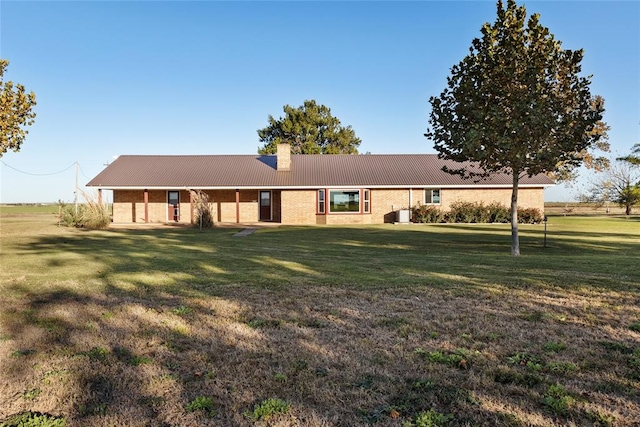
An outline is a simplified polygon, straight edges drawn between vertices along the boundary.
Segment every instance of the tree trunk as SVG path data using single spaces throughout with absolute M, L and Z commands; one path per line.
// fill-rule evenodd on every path
M 625 213 L 627 216 L 631 215 L 632 211 L 632 205 L 629 203 L 627 203 L 625 207 Z
M 519 175 L 519 171 L 513 170 L 513 184 L 511 202 L 511 256 L 519 256 L 520 254 L 519 242 L 518 225 L 517 205 L 518 195 Z

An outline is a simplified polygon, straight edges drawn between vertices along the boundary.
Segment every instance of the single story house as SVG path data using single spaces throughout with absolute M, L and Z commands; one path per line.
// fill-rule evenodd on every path
M 97 189 L 101 198 L 102 189 L 113 190 L 113 219 L 115 223 L 191 222 L 194 217 L 194 194 L 199 191 L 207 194 L 214 221 L 237 223 L 275 222 L 285 224 L 376 224 L 396 221 L 396 211 L 420 204 L 436 205 L 446 211 L 452 203 L 459 201 L 510 204 L 512 181 L 508 174 L 496 174 L 477 182 L 444 172 L 441 167 L 459 168 L 461 164 L 439 159 L 435 154 L 401 155 L 291 155 L 288 145 L 280 145 L 277 155 L 121 155 L 86 185 Z M 518 206 L 544 211 L 544 189 L 554 184 L 547 176 L 539 175 L 521 179 Z

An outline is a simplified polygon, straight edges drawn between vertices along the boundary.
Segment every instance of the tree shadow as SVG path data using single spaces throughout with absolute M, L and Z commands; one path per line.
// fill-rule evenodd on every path
M 9 283 L 0 301 L 8 309 L 0 318 L 2 333 L 9 337 L 0 342 L 2 380 L 8 385 L 0 403 L 0 418 L 28 409 L 65 415 L 70 425 L 253 425 L 249 412 L 267 397 L 278 397 L 292 403 L 292 413 L 273 417 L 284 425 L 398 425 L 429 409 L 456 415 L 456 425 L 499 425 L 509 417 L 533 416 L 551 423 L 559 415 L 548 412 L 540 402 L 548 385 L 563 380 L 551 372 L 540 372 L 541 382 L 533 386 L 510 384 L 513 395 L 504 395 L 502 384 L 493 384 L 492 371 L 508 364 L 508 357 L 529 345 L 539 349 L 555 336 L 570 348 L 565 357 L 596 365 L 600 359 L 611 361 L 628 377 L 634 375 L 627 362 L 631 356 L 596 344 L 604 339 L 634 351 L 633 335 L 621 334 L 622 320 L 605 307 L 587 308 L 588 301 L 611 301 L 624 293 L 625 307 L 633 306 L 632 295 L 639 285 L 624 266 L 615 274 L 603 274 L 600 266 L 581 266 L 580 284 L 570 281 L 576 277 L 564 271 L 582 256 L 609 257 L 609 250 L 592 245 L 571 252 L 571 238 L 550 251 L 540 247 L 540 235 L 522 236 L 532 256 L 514 260 L 504 253 L 504 240 L 492 230 L 475 230 L 473 239 L 440 226 L 426 230 L 375 228 L 314 228 L 264 230 L 244 240 L 231 237 L 235 230 L 153 230 L 86 232 L 36 238 L 11 247 L 23 256 L 49 260 L 45 266 L 56 280 L 41 289 L 31 283 Z M 639 410 L 631 382 L 618 378 L 621 390 L 610 393 L 608 411 L 621 404 L 623 421 Z M 570 376 L 574 393 L 593 393 L 593 384 L 607 382 L 604 374 L 585 367 L 584 377 Z M 453 355 L 458 348 L 468 351 L 468 368 L 427 357 L 432 352 Z M 199 395 L 214 399 L 216 415 L 186 409 Z M 621 263 L 633 260 L 639 244 L 625 241 L 620 248 Z M 587 419 L 581 411 L 570 411 L 559 418 L 580 423 Z M 30 401 L 24 398 L 24 389 L 41 388 L 41 397 Z M 82 265 L 90 267 L 78 284 L 73 279 Z M 536 300 L 527 296 L 527 286 L 541 294 Z M 586 356 L 579 351 L 587 343 L 592 352 Z M 594 316 L 590 323 L 584 323 L 589 310 Z M 563 254 L 573 259 L 551 260 Z M 561 273 L 570 278 L 557 282 Z

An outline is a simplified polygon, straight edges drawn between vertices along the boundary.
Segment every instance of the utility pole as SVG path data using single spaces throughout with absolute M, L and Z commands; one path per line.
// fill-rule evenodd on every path
M 77 161 L 75 163 L 75 187 L 74 196 L 75 212 L 76 217 L 78 213 L 78 173 L 79 165 Z

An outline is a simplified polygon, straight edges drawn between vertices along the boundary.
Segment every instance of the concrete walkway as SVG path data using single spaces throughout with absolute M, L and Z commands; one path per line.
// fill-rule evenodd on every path
M 233 235 L 233 237 L 245 237 L 249 235 L 254 233 L 256 230 L 256 228 L 246 228 L 241 231 Z

